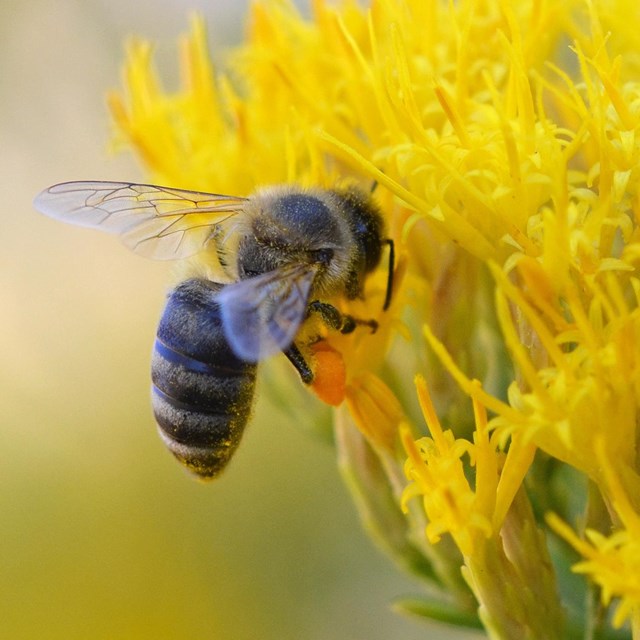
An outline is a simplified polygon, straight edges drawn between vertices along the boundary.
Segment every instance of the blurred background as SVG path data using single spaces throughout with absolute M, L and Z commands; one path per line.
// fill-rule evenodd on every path
M 192 480 L 164 449 L 156 434 L 149 406 L 150 349 L 170 276 L 170 267 L 131 255 L 114 238 L 54 222 L 35 213 L 30 202 L 39 189 L 60 181 L 79 179 L 144 179 L 144 175 L 129 156 L 108 156 L 109 126 L 103 99 L 107 89 L 119 86 L 125 38 L 133 33 L 157 41 L 157 61 L 169 86 L 177 80 L 176 37 L 187 30 L 189 10 L 197 9 L 206 16 L 213 50 L 221 53 L 240 38 L 247 1 L 109 0 L 4 0 L 0 5 L 0 184 L 2 189 L 0 268 L 0 395 L 0 639 L 205 638 L 228 640 L 285 638 L 366 640 L 470 637 L 400 617 L 390 610 L 392 600 L 420 590 L 375 549 L 363 532 L 336 468 L 331 447 L 305 424 L 304 416 L 326 420 L 326 411 L 313 409 L 307 395 L 293 396 L 291 412 L 281 411 L 263 379 L 254 417 L 238 454 L 223 478 L 207 486 Z M 299 386 L 292 369 L 274 365 L 293 389 Z

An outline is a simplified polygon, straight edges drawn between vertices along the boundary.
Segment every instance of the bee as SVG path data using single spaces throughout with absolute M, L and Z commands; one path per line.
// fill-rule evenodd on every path
M 202 252 L 204 260 L 216 265 L 217 278 L 193 277 L 178 284 L 169 294 L 159 325 L 152 357 L 152 405 L 161 438 L 177 459 L 201 479 L 213 479 L 224 469 L 237 448 L 251 412 L 258 362 L 282 351 L 293 364 L 305 384 L 312 384 L 315 375 L 295 340 L 304 321 L 314 314 L 330 329 L 350 334 L 359 324 L 376 331 L 375 319 L 360 319 L 341 312 L 327 300 L 340 295 L 352 300 L 363 296 L 365 278 L 378 266 L 385 243 L 389 246 L 389 270 L 383 311 L 391 301 L 394 260 L 394 242 L 384 237 L 383 218 L 370 195 L 358 189 L 308 189 L 287 185 L 263 188 L 247 198 L 126 182 L 82 181 L 57 184 L 41 192 L 33 201 L 37 210 L 53 218 L 118 235 L 127 247 L 141 255 L 157 259 L 183 259 Z

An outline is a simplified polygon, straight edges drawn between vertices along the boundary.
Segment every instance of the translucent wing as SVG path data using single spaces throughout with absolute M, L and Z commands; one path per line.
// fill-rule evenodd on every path
M 221 309 L 223 328 L 228 342 L 239 357 L 247 361 L 254 362 L 284 350 L 291 345 L 306 315 L 310 292 L 316 270 L 305 266 L 296 265 L 283 268 L 225 286 L 216 297 Z
M 226 223 L 230 222 L 243 207 L 247 199 L 237 197 L 149 185 L 121 182 L 85 181 L 57 184 L 41 192 L 34 200 L 35 207 L 41 212 L 53 218 L 74 224 L 98 229 L 119 235 L 125 244 L 136 253 L 156 259 L 170 259 L 187 257 L 201 250 L 208 240 Z

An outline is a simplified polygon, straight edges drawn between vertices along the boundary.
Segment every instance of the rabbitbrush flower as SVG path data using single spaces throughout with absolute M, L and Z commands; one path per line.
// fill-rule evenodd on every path
M 294 182 L 304 185 L 378 184 L 374 194 L 399 253 L 391 309 L 380 313 L 385 291 L 384 268 L 370 278 L 364 300 L 339 302 L 355 316 L 379 318 L 379 331 L 336 336 L 329 332 L 316 351 L 316 394 L 334 406 L 339 462 L 366 526 L 394 559 L 425 582 L 425 595 L 398 605 L 416 614 L 484 629 L 492 638 L 640 638 L 640 480 L 637 448 L 640 395 L 640 230 L 640 39 L 640 5 L 626 0 L 459 0 L 374 0 L 370 3 L 312 1 L 311 19 L 303 19 L 287 1 L 265 0 L 253 4 L 246 41 L 232 52 L 223 71 L 212 68 L 201 19 L 182 42 L 183 83 L 174 93 L 164 90 L 153 68 L 150 44 L 132 41 L 127 56 L 124 91 L 109 96 L 117 143 L 134 147 L 152 181 L 177 187 L 243 195 L 264 184 Z

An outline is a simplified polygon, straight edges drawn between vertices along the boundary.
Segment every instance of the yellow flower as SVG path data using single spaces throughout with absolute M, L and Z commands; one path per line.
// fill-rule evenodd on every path
M 425 511 L 429 519 L 425 534 L 432 543 L 438 542 L 443 532 L 451 533 L 464 556 L 472 554 L 479 538 L 492 536 L 492 519 L 497 481 L 497 453 L 490 445 L 487 431 L 486 416 L 481 407 L 477 407 L 477 431 L 478 440 L 475 444 L 462 439 L 456 439 L 452 431 L 443 431 L 430 398 L 424 378 L 417 378 L 416 383 L 421 405 L 431 435 L 414 442 L 408 427 L 403 428 L 403 442 L 408 455 L 406 473 L 412 484 L 408 487 L 404 497 L 405 502 L 416 495 L 423 497 Z M 466 477 L 461 458 L 469 455 L 471 466 L 477 466 L 477 492 L 472 489 Z
M 375 196 L 398 254 L 393 305 L 382 313 L 386 281 L 384 265 L 369 279 L 363 300 L 334 302 L 356 317 L 375 317 L 381 325 L 374 336 L 363 330 L 346 336 L 327 333 L 311 354 L 318 372 L 313 390 L 335 407 L 340 459 L 364 518 L 395 559 L 427 581 L 438 600 L 412 609 L 451 620 L 474 615 L 471 594 L 479 606 L 477 617 L 493 637 L 562 637 L 560 604 L 540 513 L 552 507 L 563 521 L 574 522 L 587 499 L 580 487 L 590 481 L 589 505 L 604 517 L 589 529 L 588 541 L 553 517 L 552 525 L 588 559 L 576 567 L 603 589 L 603 603 L 621 597 L 615 623 L 631 618 L 638 638 L 636 522 L 640 512 L 640 474 L 636 449 L 640 392 L 640 147 L 640 48 L 635 30 L 639 10 L 631 0 L 514 1 L 490 0 L 372 0 L 368 8 L 353 0 L 336 3 L 314 0 L 310 20 L 304 20 L 287 0 L 255 2 L 246 42 L 233 51 L 223 72 L 211 68 L 202 21 L 195 19 L 183 46 L 183 84 L 174 94 L 164 91 L 152 68 L 150 45 L 136 41 L 129 47 L 124 93 L 109 96 L 118 141 L 136 149 L 153 181 L 180 187 L 243 195 L 266 183 L 296 182 L 302 185 L 376 187 Z M 558 488 L 567 474 L 571 477 L 569 497 Z M 421 410 L 416 406 L 411 381 L 416 377 Z M 430 435 L 418 436 L 424 417 Z M 405 491 L 402 464 L 411 482 Z
M 613 619 L 614 627 L 619 628 L 627 619 L 631 619 L 635 634 L 640 630 L 640 515 L 625 492 L 620 481 L 620 474 L 615 461 L 608 459 L 605 451 L 603 438 L 599 438 L 596 443 L 597 456 L 600 462 L 612 505 L 615 511 L 619 529 L 608 537 L 596 530 L 587 528 L 585 532 L 586 539 L 582 539 L 565 523 L 555 514 L 548 514 L 547 519 L 551 527 L 568 542 L 583 556 L 584 560 L 572 566 L 574 572 L 588 575 L 591 580 L 600 587 L 601 600 L 606 607 L 615 598 L 619 600 Z
M 424 379 L 417 377 L 416 384 L 421 406 L 431 437 L 414 441 L 408 428 L 403 429 L 403 442 L 408 455 L 405 471 L 411 483 L 404 492 L 403 505 L 406 512 L 410 500 L 417 496 L 421 497 L 427 518 L 426 534 L 431 543 L 438 543 L 444 533 L 450 534 L 463 557 L 463 574 L 480 605 L 479 613 L 487 629 L 500 637 L 561 637 L 562 616 L 558 603 L 553 575 L 548 566 L 542 539 L 536 532 L 533 514 L 520 497 L 513 506 L 520 483 L 533 458 L 534 449 L 514 439 L 506 457 L 500 450 L 497 433 L 489 434 L 486 412 L 480 403 L 474 402 L 476 429 L 473 443 L 456 437 L 451 430 L 443 431 L 435 411 Z M 468 467 L 475 467 L 475 487 L 470 483 L 467 476 Z M 510 537 L 517 536 L 520 550 L 516 552 Z M 467 465 L 463 464 L 463 456 L 470 458 Z M 514 597 L 520 588 L 524 590 L 521 595 Z M 555 630 L 547 636 L 549 628 Z

